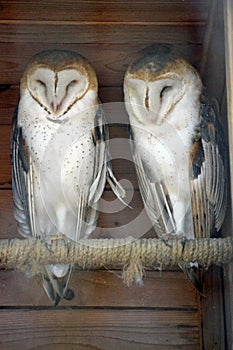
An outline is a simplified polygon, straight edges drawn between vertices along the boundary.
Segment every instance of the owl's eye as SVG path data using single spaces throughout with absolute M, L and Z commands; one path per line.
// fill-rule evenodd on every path
M 161 91 L 160 94 L 160 99 L 162 99 L 164 95 L 164 93 L 170 90 L 171 88 L 172 90 L 172 86 L 164 86 Z
M 45 86 L 45 83 L 41 80 L 36 80 L 37 83 L 41 85 Z
M 36 83 L 40 85 L 45 88 L 46 86 L 46 84 L 41 80 L 36 80 Z
M 67 89 L 74 86 L 78 83 L 78 80 L 76 79 L 74 80 L 73 80 L 67 85 Z

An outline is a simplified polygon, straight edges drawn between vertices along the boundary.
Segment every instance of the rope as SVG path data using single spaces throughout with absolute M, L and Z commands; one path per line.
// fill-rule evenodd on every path
M 78 243 L 67 241 L 61 238 L 56 238 L 49 244 L 43 241 L 34 238 L 26 239 L 22 239 L 0 240 L 0 268 L 9 269 L 26 270 L 30 270 L 36 273 L 40 272 L 41 266 L 51 264 L 72 264 L 79 268 L 85 269 L 120 268 L 123 270 L 123 278 L 126 284 L 129 284 L 136 280 L 140 283 L 145 269 L 152 269 L 177 265 L 181 262 L 187 263 L 196 262 L 207 269 L 211 265 L 219 265 L 226 264 L 233 260 L 233 237 L 215 239 L 211 238 L 190 240 L 184 241 L 180 239 L 173 239 L 166 243 L 160 239 L 145 239 L 135 240 L 130 237 L 125 239 L 91 239 L 78 241 Z

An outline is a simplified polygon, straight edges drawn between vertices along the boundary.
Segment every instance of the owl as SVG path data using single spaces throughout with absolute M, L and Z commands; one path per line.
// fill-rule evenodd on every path
M 103 112 L 99 104 L 97 79 L 94 70 L 84 57 L 75 52 L 59 50 L 48 50 L 35 55 L 29 62 L 23 74 L 20 85 L 20 100 L 13 121 L 13 128 L 11 148 L 12 166 L 12 181 L 14 205 L 14 214 L 17 221 L 19 233 L 26 237 L 32 236 L 46 242 L 48 249 L 52 249 L 51 242 L 60 235 L 68 242 L 88 237 L 96 227 L 98 215 L 98 204 L 107 179 L 117 197 L 124 197 L 124 190 L 115 178 L 111 168 L 110 157 L 106 141 L 107 137 L 107 130 Z M 42 272 L 43 287 L 56 306 L 62 299 L 72 299 L 73 291 L 68 288 L 70 278 L 73 267 L 69 265 L 46 265 Z
M 139 186 L 145 209 L 158 236 L 169 244 L 169 239 L 175 237 L 183 238 L 184 245 L 187 239 L 210 237 L 220 229 L 224 219 L 226 208 L 226 167 L 224 145 L 222 130 L 218 119 L 219 115 L 218 107 L 215 101 L 208 98 L 198 73 L 188 62 L 181 58 L 175 58 L 170 50 L 162 50 L 142 56 L 128 67 L 124 80 L 124 89 L 125 105 L 129 116 L 131 135 L 131 145 Z M 196 286 L 201 289 L 190 267 L 179 263 Z

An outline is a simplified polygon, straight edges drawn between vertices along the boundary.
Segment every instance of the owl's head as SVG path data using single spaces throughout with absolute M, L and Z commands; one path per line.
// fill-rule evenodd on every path
M 60 50 L 47 50 L 49 51 L 44 51 L 32 57 L 27 66 L 22 77 L 20 88 L 22 97 L 25 90 L 29 92 L 34 101 L 40 105 L 48 114 L 50 118 L 56 120 L 63 116 L 81 100 L 85 99 L 85 95 L 91 90 L 93 93 L 94 102 L 97 103 L 97 91 L 98 87 L 96 75 L 94 70 L 85 58 L 76 52 Z
M 192 66 L 183 59 L 179 58 L 173 58 L 168 52 L 157 54 L 148 54 L 143 56 L 131 64 L 126 71 L 124 82 L 124 91 L 126 108 L 131 110 L 136 118 L 140 120 L 143 124 L 150 123 L 160 125 L 164 120 L 169 118 L 169 114 L 182 99 L 186 96 L 194 96 L 193 93 L 196 92 L 198 97 L 202 89 L 202 84 L 198 73 Z

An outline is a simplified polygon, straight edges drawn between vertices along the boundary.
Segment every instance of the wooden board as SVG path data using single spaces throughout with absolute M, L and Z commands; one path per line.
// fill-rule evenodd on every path
M 1 54 L 0 69 L 2 73 L 0 79 L 0 84 L 19 84 L 23 71 L 29 59 L 35 54 L 41 51 L 49 49 L 60 49 L 77 51 L 88 59 L 95 69 L 98 79 L 100 87 L 105 86 L 118 86 L 122 87 L 123 79 L 126 70 L 129 64 L 133 61 L 146 50 L 151 50 L 156 40 L 153 32 L 157 33 L 157 27 L 153 30 L 149 27 L 150 33 L 144 33 L 143 29 L 140 25 L 141 37 L 139 41 L 136 29 L 134 35 L 138 38 L 136 43 L 129 35 L 128 39 L 125 43 L 121 43 L 116 39 L 115 43 L 108 43 L 85 42 L 88 40 L 78 40 L 70 39 L 70 42 L 66 43 L 59 36 L 57 40 L 52 39 L 52 42 L 43 42 L 40 35 L 32 40 L 34 41 L 18 42 L 16 38 L 12 38 L 12 42 L 0 40 L 0 50 Z M 179 27 L 181 37 L 174 42 L 174 35 L 169 35 L 168 39 L 164 41 L 163 35 L 160 36 L 161 42 L 170 43 L 176 43 L 177 51 L 197 67 L 199 63 L 204 29 L 202 27 L 202 36 L 198 38 L 198 34 L 195 27 L 193 33 L 191 27 L 188 28 L 189 32 L 185 42 L 181 31 L 186 32 L 186 28 Z M 176 33 L 176 28 L 171 28 L 170 32 Z M 125 28 L 125 35 L 122 33 L 124 37 L 127 33 L 128 28 Z M 85 28 L 82 27 L 80 30 L 85 33 Z M 98 29 L 93 27 L 93 33 Z M 105 36 L 105 33 L 100 33 L 100 36 Z M 147 37 L 144 41 L 143 35 Z M 118 32 L 118 28 L 113 29 Z M 162 31 L 166 32 L 165 27 Z M 76 34 L 76 27 L 74 29 Z
M 221 267 L 212 267 L 205 274 L 205 289 L 204 291 L 205 297 L 201 298 L 202 339 L 203 343 L 203 349 L 211 349 L 215 350 L 224 349 L 228 349 L 226 337 L 225 315 L 223 295 L 223 280 L 222 271 Z
M 78 22 L 97 22 L 101 23 L 106 22 L 145 22 L 145 20 L 149 22 L 200 22 L 206 20 L 208 11 L 208 1 L 185 1 L 185 4 L 182 0 L 176 1 L 160 1 L 156 0 L 144 1 L 118 1 L 114 0 L 108 1 L 85 1 L 65 0 L 59 1 L 59 7 L 56 0 L 50 0 L 49 2 L 45 0 L 39 1 L 34 0 L 26 1 L 7 1 L 3 0 L 1 3 L 0 22 L 13 20 L 22 21 L 56 21 L 69 22 L 73 21 Z
M 75 291 L 75 298 L 71 301 L 62 301 L 61 306 L 74 307 L 99 307 L 158 308 L 164 308 L 184 310 L 191 310 L 197 312 L 197 295 L 195 289 L 180 270 L 180 272 L 168 271 L 146 272 L 143 285 L 134 285 L 127 287 L 121 278 L 121 271 L 74 271 L 70 286 Z M 0 307 L 33 307 L 52 306 L 51 302 L 48 298 L 42 286 L 40 276 L 33 277 L 22 272 L 8 271 L 0 271 L 1 290 L 0 299 Z M 182 288 L 185 293 L 179 293 Z
M 0 239 L 4 239 L 11 238 L 19 237 L 17 233 L 17 226 L 13 213 L 13 200 L 12 191 L 10 190 L 1 190 L 0 193 Z
M 37 22 L 29 23 L 14 22 L 9 24 L 0 22 L 1 41 L 7 43 L 26 43 L 35 42 L 39 40 L 44 43 L 63 43 L 67 44 L 74 43 L 80 43 L 97 44 L 95 43 L 104 44 L 150 44 L 154 42 L 161 43 L 167 43 L 192 42 L 201 43 L 202 41 L 205 27 L 198 24 L 188 23 L 178 26 L 171 23 L 160 24 L 153 27 L 153 23 L 134 24 L 133 26 L 126 23 L 112 24 L 111 22 L 104 25 L 97 23 L 85 24 L 87 23 L 72 23 L 48 24 L 44 21 L 43 25 Z
M 125 349 L 162 350 L 178 349 L 189 350 L 197 350 L 199 346 L 198 331 L 198 323 L 197 314 L 193 311 L 181 311 L 178 316 L 176 310 L 121 310 L 87 309 L 79 309 L 71 309 L 62 310 L 24 310 L 0 310 L 0 345 L 4 350 L 42 348 L 47 350 L 55 348 L 59 350 L 66 349 L 96 349 L 117 350 L 120 348 Z
M 0 186 L 3 187 L 8 186 L 9 188 L 11 181 L 11 171 L 10 152 L 11 132 L 11 127 L 7 125 L 2 126 L 1 124 L 0 127 L 0 146 L 2 151 L 0 153 L 0 162 L 1 166 L 0 179 Z

